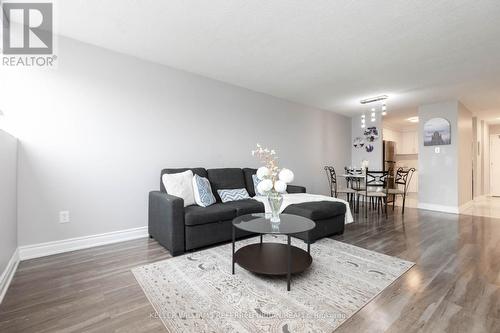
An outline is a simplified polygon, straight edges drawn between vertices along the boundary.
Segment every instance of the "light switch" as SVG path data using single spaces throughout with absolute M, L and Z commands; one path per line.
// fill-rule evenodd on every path
M 435 147 L 434 150 L 436 154 L 439 154 L 440 152 L 440 147 Z

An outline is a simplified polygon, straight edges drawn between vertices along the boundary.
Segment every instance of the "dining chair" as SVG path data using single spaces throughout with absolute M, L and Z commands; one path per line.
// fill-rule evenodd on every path
M 351 175 L 354 177 L 346 177 L 348 187 L 357 190 L 355 191 L 362 190 L 363 190 L 364 186 L 363 187 L 364 183 L 363 178 L 355 177 L 363 174 L 363 171 L 360 167 L 359 169 L 353 168 L 349 168 L 345 167 L 344 169 L 346 175 Z
M 371 171 L 366 168 L 365 177 L 365 183 L 364 190 L 358 191 L 357 202 L 358 200 L 358 208 L 359 206 L 359 196 L 363 197 L 365 214 L 365 218 L 369 217 L 368 216 L 368 208 L 371 198 L 375 198 L 378 214 L 380 211 L 382 204 L 384 204 L 384 208 L 386 219 L 387 217 L 387 189 L 388 171 Z
M 324 168 L 326 172 L 330 188 L 331 196 L 337 198 L 339 193 L 345 194 L 346 196 L 347 201 L 351 201 L 354 200 L 354 196 L 357 192 L 351 188 L 347 187 L 343 187 L 338 185 L 336 174 L 334 167 L 330 166 L 325 166 Z
M 355 193 L 352 197 L 352 202 L 354 211 L 358 211 L 360 209 L 357 206 L 356 197 L 357 199 L 357 193 L 364 190 L 364 178 L 359 176 L 363 174 L 363 169 L 361 168 L 355 169 L 357 168 L 352 168 L 344 167 L 345 175 L 352 175 L 352 177 L 346 176 L 347 187 L 352 189 L 356 192 Z
M 397 169 L 394 183 L 395 183 L 396 188 L 388 189 L 388 194 L 393 196 L 393 205 L 392 209 L 394 210 L 396 198 L 397 195 L 401 195 L 403 200 L 402 207 L 402 214 L 404 214 L 406 197 L 413 174 L 417 170 L 414 168 L 405 169 L 401 167 Z

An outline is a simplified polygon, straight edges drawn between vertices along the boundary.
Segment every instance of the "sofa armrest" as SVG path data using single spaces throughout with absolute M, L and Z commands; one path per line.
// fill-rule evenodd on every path
M 148 225 L 149 235 L 170 251 L 173 256 L 179 255 L 185 252 L 185 235 L 184 212 L 184 199 L 158 191 L 151 191 L 149 194 L 149 202 Z
M 306 193 L 306 188 L 302 186 L 292 185 L 288 185 L 287 188 L 287 192 L 292 194 L 295 193 Z

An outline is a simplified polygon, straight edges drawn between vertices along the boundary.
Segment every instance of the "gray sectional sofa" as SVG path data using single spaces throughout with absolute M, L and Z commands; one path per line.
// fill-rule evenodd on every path
M 227 189 L 246 188 L 250 196 L 254 196 L 255 192 L 252 175 L 256 173 L 256 169 L 244 168 L 227 168 L 215 169 L 193 168 L 184 168 L 180 169 L 165 169 L 161 171 L 160 182 L 160 191 L 152 191 L 149 195 L 149 235 L 170 251 L 174 257 L 188 251 L 223 242 L 230 241 L 232 237 L 232 219 L 241 215 L 264 212 L 264 205 L 256 200 L 244 200 L 222 203 L 217 191 L 219 189 Z M 320 201 L 291 205 L 284 209 L 284 213 L 299 215 L 312 219 L 316 222 L 316 228 L 310 232 L 294 235 L 309 244 L 320 238 L 335 234 L 341 234 L 344 230 L 344 219 L 346 208 L 344 204 L 330 201 Z M 193 173 L 206 178 L 210 181 L 213 193 L 217 201 L 214 205 L 203 207 L 195 205 L 184 207 L 183 199 L 168 194 L 161 180 L 163 174 L 169 174 L 183 172 L 191 169 Z M 300 186 L 288 185 L 287 193 L 304 193 L 306 189 Z M 237 237 L 245 237 L 251 234 L 238 231 Z

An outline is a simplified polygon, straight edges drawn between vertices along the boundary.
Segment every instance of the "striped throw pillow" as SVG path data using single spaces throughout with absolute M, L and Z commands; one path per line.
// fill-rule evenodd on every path
M 217 191 L 223 203 L 234 201 L 242 200 L 246 199 L 250 199 L 250 197 L 246 189 L 242 188 L 240 189 L 227 189 L 219 190 Z

